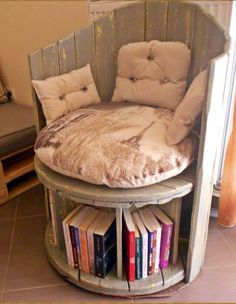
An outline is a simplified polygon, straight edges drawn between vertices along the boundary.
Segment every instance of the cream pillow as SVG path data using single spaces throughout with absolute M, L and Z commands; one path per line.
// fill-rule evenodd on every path
M 185 96 L 177 108 L 173 117 L 173 118 L 168 127 L 166 138 L 168 145 L 173 145 L 178 143 L 184 139 L 188 134 L 194 126 L 194 125 L 202 110 L 203 102 L 205 101 L 206 97 L 207 82 L 208 78 L 207 70 L 204 70 L 195 77 L 187 92 Z
M 33 86 L 42 105 L 43 110 L 46 120 L 47 125 L 53 121 L 64 115 L 77 109 L 91 104 L 95 104 L 100 103 L 100 99 L 95 85 L 90 66 L 88 63 L 86 66 L 80 69 L 74 70 L 69 73 L 61 75 L 55 77 L 51 77 L 45 80 L 33 80 L 32 82 Z
M 117 102 L 124 101 L 128 101 L 151 106 L 158 106 L 174 110 L 177 106 L 184 96 L 187 82 L 187 78 L 190 62 L 190 51 L 184 43 L 180 42 L 162 42 L 154 40 L 156 41 L 131 43 L 124 46 L 119 50 L 118 59 L 118 75 L 116 79 L 116 86 L 113 94 L 112 101 Z

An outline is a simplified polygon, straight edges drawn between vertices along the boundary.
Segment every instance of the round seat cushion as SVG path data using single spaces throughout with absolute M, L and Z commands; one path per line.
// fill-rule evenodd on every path
M 110 187 L 127 188 L 140 187 L 156 183 L 176 175 L 183 171 L 194 160 L 197 149 L 197 136 L 192 133 L 177 145 L 168 146 L 166 142 L 166 132 L 168 125 L 174 114 L 172 110 L 126 103 L 102 103 L 77 110 L 57 120 L 45 128 L 39 134 L 35 146 L 35 151 L 40 160 L 50 168 L 62 174 L 95 184 L 104 184 Z

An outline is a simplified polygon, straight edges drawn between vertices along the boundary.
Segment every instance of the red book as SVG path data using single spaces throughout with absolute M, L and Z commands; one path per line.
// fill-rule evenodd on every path
M 135 254 L 136 250 L 135 245 L 135 227 L 129 209 L 124 209 L 123 213 L 124 217 L 124 250 L 126 271 L 127 275 L 127 279 L 130 281 L 134 281 L 135 279 Z

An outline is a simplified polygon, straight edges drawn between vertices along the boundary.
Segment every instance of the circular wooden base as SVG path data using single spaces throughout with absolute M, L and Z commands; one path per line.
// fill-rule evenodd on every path
M 65 251 L 61 251 L 53 244 L 53 234 L 51 224 L 49 224 L 46 231 L 45 239 L 45 243 L 49 261 L 56 270 L 68 281 L 79 287 L 80 287 L 89 291 L 96 292 L 102 294 L 118 296 L 132 296 L 150 294 L 166 289 L 183 280 L 185 276 L 183 264 L 179 259 L 175 265 L 171 265 L 166 269 L 161 272 L 152 275 L 145 279 L 137 280 L 133 282 L 128 282 L 125 277 L 121 280 L 116 277 L 116 267 L 114 267 L 104 279 L 95 276 L 78 270 L 68 265 Z

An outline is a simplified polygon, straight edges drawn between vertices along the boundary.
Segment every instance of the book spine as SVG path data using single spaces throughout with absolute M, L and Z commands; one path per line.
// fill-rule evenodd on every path
M 127 248 L 127 264 L 128 280 L 130 281 L 134 281 L 135 279 L 135 235 L 134 231 L 130 232 L 129 233 L 127 229 L 127 236 L 126 236 L 128 241 Z
M 169 259 L 171 243 L 173 229 L 173 225 L 165 225 L 163 224 L 162 228 L 161 241 L 160 260 L 160 268 L 163 269 L 168 267 L 169 263 Z
M 80 243 L 79 234 L 78 227 L 74 227 L 74 232 L 76 247 L 77 252 L 78 262 L 79 269 L 81 269 L 81 258 L 80 247 Z
M 157 235 L 157 231 L 154 231 L 153 236 L 153 246 L 152 261 L 152 266 L 151 273 L 154 273 L 155 271 L 156 254 L 156 249 Z
M 155 262 L 154 273 L 158 273 L 159 269 L 160 259 L 160 255 L 161 239 L 162 229 L 161 227 L 157 229 L 156 236 L 156 251 Z
M 142 269 L 141 252 L 141 237 L 139 237 L 135 239 L 136 247 L 135 245 L 136 249 L 135 262 L 135 277 L 137 280 L 141 279 L 142 275 Z
M 88 253 L 87 242 L 87 238 L 86 231 L 80 229 L 79 232 L 80 243 L 81 253 L 81 262 L 82 270 L 85 272 L 89 273 L 89 266 Z
M 142 236 L 142 243 L 141 241 L 142 245 L 142 278 L 147 278 L 148 272 L 148 236 L 147 234 Z
M 153 232 L 149 232 L 148 230 L 148 269 L 147 267 L 148 271 L 148 275 L 151 275 L 152 271 L 152 263 L 153 247 Z
M 95 260 L 95 270 L 96 276 L 100 277 L 104 277 L 105 275 L 104 267 L 104 263 L 103 259 L 105 252 L 105 244 L 104 239 L 102 236 L 94 234 L 94 242 Z
M 70 236 L 70 232 L 68 224 L 67 224 L 63 222 L 64 239 L 65 243 L 67 258 L 68 263 L 70 266 L 74 266 L 73 256 L 71 243 Z
M 70 234 L 71 244 L 72 248 L 73 256 L 74 265 L 72 265 L 76 268 L 78 268 L 79 264 L 78 266 L 78 261 L 77 250 L 75 241 L 74 228 L 73 226 L 69 226 Z
M 95 265 L 94 250 L 94 246 L 93 233 L 89 232 L 87 232 L 88 249 L 89 262 L 89 266 L 90 272 L 91 274 L 95 274 Z

